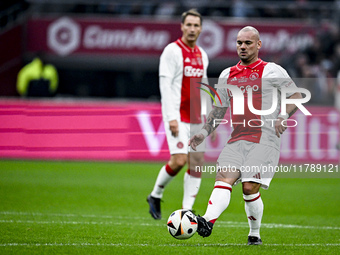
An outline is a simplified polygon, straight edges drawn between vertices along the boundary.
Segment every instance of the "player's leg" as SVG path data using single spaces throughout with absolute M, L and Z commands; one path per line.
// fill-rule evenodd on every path
M 149 211 L 154 219 L 161 219 L 161 209 L 160 204 L 162 196 L 163 198 L 163 193 L 165 188 L 177 174 L 182 168 L 186 164 L 187 158 L 187 154 L 175 154 L 170 156 L 171 157 L 168 163 L 161 168 L 158 175 L 153 189 L 151 193 L 148 197 L 147 200 L 149 204 L 150 209 Z
M 178 173 L 186 163 L 187 159 L 187 154 L 173 154 L 175 155 L 171 155 L 170 159 L 166 165 L 165 165 L 161 168 L 155 183 L 153 191 L 151 192 L 151 196 L 157 198 L 162 198 L 164 190 L 164 189 L 167 185 Z
M 259 190 L 261 185 L 260 183 L 250 182 L 242 182 L 243 190 L 243 196 L 245 203 L 245 211 L 247 216 L 248 222 L 250 229 L 248 236 L 248 245 L 255 244 L 262 244 L 260 236 L 260 230 L 261 222 L 263 214 L 263 208 L 264 210 L 263 203 Z
M 170 153 L 171 154 L 170 159 L 167 164 L 162 167 L 159 172 L 151 194 L 148 196 L 147 201 L 149 204 L 149 211 L 151 215 L 154 219 L 161 219 L 161 208 L 160 204 L 163 193 L 165 188 L 177 174 L 187 162 L 187 156 L 188 150 L 186 145 L 188 140 L 187 135 L 185 128 L 181 122 L 179 122 L 179 133 L 177 137 L 174 137 L 171 133 L 170 129 L 165 129 Z M 169 122 L 164 125 L 168 126 Z
M 251 245 L 263 244 L 260 235 L 260 230 L 264 207 L 260 192 L 259 191 L 260 187 L 267 189 L 272 179 L 275 172 L 270 170 L 275 168 L 279 159 L 279 151 L 267 146 L 260 144 L 256 144 L 248 142 L 248 147 L 249 151 L 244 166 L 242 177 L 243 196 L 245 203 L 245 209 L 250 229 L 248 236 L 248 244 Z
M 203 217 L 208 221 L 214 224 L 217 219 L 228 206 L 230 201 L 232 189 L 233 185 L 239 177 L 239 173 L 235 173 L 229 168 L 218 172 L 216 176 L 215 184 L 208 203 L 207 209 Z
M 221 153 L 218 160 L 218 171 L 216 177 L 215 185 L 210 197 L 208 204 L 207 209 L 205 213 L 202 217 L 198 217 L 198 229 L 197 231 L 200 236 L 206 237 L 210 235 L 214 224 L 221 214 L 226 210 L 229 205 L 232 190 L 232 186 L 238 179 L 240 175 L 239 169 L 242 163 L 243 158 L 239 152 L 240 147 L 239 143 L 235 143 L 226 146 Z
M 200 236 L 206 237 L 210 235 L 214 224 L 219 217 L 227 208 L 229 204 L 231 198 L 232 186 L 236 181 L 240 177 L 234 177 L 229 174 L 234 175 L 234 173 L 231 173 L 229 168 L 224 173 L 218 172 L 213 190 L 209 199 L 208 205 L 205 213 L 202 217 L 198 217 L 198 227 L 197 231 Z
M 192 208 L 199 190 L 201 183 L 201 169 L 204 163 L 205 141 L 199 145 L 197 147 L 195 152 L 189 146 L 188 161 L 188 169 L 184 176 L 184 187 L 182 208 L 192 210 Z M 188 136 L 188 140 L 195 134 L 199 132 L 203 128 L 203 123 L 199 124 L 193 124 L 183 123 Z
M 192 208 L 199 190 L 201 183 L 201 168 L 203 167 L 204 161 L 204 153 L 202 152 L 192 152 L 188 154 L 188 169 L 186 173 L 184 175 L 184 182 L 183 199 L 182 208 L 192 210 Z

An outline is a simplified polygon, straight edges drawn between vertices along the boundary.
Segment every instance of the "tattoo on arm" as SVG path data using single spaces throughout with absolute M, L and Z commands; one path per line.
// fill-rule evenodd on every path
M 298 107 L 296 107 L 288 114 L 289 116 L 289 118 L 297 111 Z
M 294 104 L 287 104 L 286 107 L 287 112 L 289 116 L 288 118 L 289 118 L 297 111 L 298 107 Z M 289 97 L 287 98 L 298 99 L 302 98 L 302 97 L 301 93 L 297 92 L 295 93 Z
M 203 127 L 205 129 L 208 131 L 208 134 L 211 134 L 218 126 L 220 122 L 215 123 L 217 122 L 214 120 L 222 119 L 225 115 L 227 108 L 228 107 L 214 107 L 212 111 L 210 113 L 207 119 L 207 121 Z

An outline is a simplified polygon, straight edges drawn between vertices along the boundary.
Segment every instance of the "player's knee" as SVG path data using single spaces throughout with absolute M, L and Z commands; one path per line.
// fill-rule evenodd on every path
M 251 182 L 244 182 L 242 183 L 243 189 L 243 194 L 245 195 L 249 195 L 254 194 L 258 192 L 260 187 L 260 184 Z
M 176 159 L 176 162 L 179 167 L 183 167 L 186 163 L 187 162 L 187 158 L 185 157 L 180 157 Z
M 171 164 L 174 171 L 178 171 L 186 164 L 187 160 L 187 156 L 185 155 L 176 155 L 171 158 L 170 164 Z
M 216 180 L 227 179 L 233 180 L 235 181 L 240 177 L 240 173 L 239 170 L 235 170 L 228 168 L 223 168 L 219 169 L 216 175 Z
M 223 172 L 217 172 L 216 176 L 215 180 L 216 178 L 216 181 L 222 181 L 226 178 L 227 178 L 224 174 Z
M 253 191 L 252 187 L 250 187 L 246 186 L 246 188 L 244 185 L 243 190 L 243 194 L 246 195 L 250 195 L 254 193 L 252 193 Z

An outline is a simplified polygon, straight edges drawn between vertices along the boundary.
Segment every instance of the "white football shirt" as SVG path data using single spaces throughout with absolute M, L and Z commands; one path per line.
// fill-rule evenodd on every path
M 296 88 L 296 86 L 286 71 L 280 66 L 271 62 L 267 62 L 260 59 L 249 66 L 243 66 L 239 63 L 232 67 L 225 69 L 221 74 L 219 78 L 219 87 L 225 84 L 236 86 L 243 91 L 244 99 L 244 115 L 239 115 L 233 114 L 233 97 L 231 92 L 226 88 L 218 88 L 217 91 L 221 99 L 223 107 L 230 107 L 230 113 L 233 130 L 230 138 L 227 143 L 230 143 L 239 140 L 244 140 L 271 146 L 278 150 L 280 149 L 280 140 L 275 133 L 275 121 L 280 113 L 281 105 L 281 89 L 285 87 L 288 88 Z M 248 103 L 248 90 L 252 89 L 252 95 L 253 107 L 257 110 L 269 110 L 273 105 L 273 91 L 277 89 L 277 103 L 274 107 L 274 112 L 267 115 L 261 115 L 252 113 L 249 108 Z M 220 102 L 216 100 L 217 104 L 214 106 L 221 107 Z M 287 93 L 288 97 L 295 93 Z
M 160 58 L 159 73 L 159 77 L 166 77 L 171 79 L 170 84 L 160 82 L 160 86 L 163 121 L 177 120 L 189 123 L 201 123 L 201 106 L 200 97 L 201 91 L 196 87 L 200 87 L 200 85 L 194 86 L 190 85 L 190 80 L 193 78 L 207 78 L 207 68 L 209 63 L 207 54 L 202 48 L 197 46 L 193 49 L 186 45 L 184 43 L 180 38 L 178 40 L 166 46 Z M 192 97 L 196 94 L 196 98 Z

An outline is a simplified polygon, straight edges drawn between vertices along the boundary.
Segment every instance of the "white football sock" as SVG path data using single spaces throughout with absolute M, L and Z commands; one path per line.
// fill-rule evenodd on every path
M 232 186 L 229 184 L 225 182 L 220 181 L 216 181 L 215 184 L 214 188 L 210 197 L 208 205 L 206 212 L 203 217 L 205 220 L 214 223 L 217 219 L 228 206 L 230 201 L 231 196 Z
M 177 173 L 172 170 L 169 166 L 168 164 L 164 166 L 163 166 L 160 171 L 157 178 L 152 193 L 151 191 L 151 196 L 157 198 L 162 198 L 164 190 L 164 189 L 168 183 L 172 180 Z
M 182 208 L 185 209 L 192 210 L 192 208 L 199 190 L 201 183 L 201 173 L 192 172 L 191 173 L 189 169 L 184 175 L 184 190 Z
M 253 236 L 260 237 L 260 229 L 263 212 L 264 206 L 261 197 L 260 193 L 258 191 L 258 193 L 250 195 L 243 195 L 243 197 L 245 201 L 245 209 L 247 216 L 250 229 L 249 236 Z

